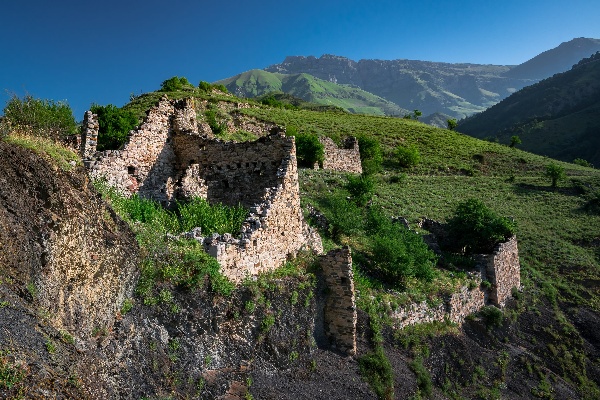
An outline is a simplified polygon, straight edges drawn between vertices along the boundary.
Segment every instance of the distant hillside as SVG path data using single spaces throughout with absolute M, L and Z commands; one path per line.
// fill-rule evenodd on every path
M 575 158 L 582 158 L 600 167 L 600 52 L 595 55 L 583 60 L 567 72 L 559 74 L 519 91 L 486 111 L 460 122 L 458 127 L 459 131 L 479 138 L 496 137 L 502 142 L 507 143 L 512 135 L 518 135 L 522 140 L 520 147 L 526 150 L 570 162 Z
M 410 112 L 400 107 L 392 102 L 367 92 L 359 88 L 348 85 L 342 85 L 320 79 L 305 73 L 291 74 L 273 73 L 261 70 L 251 70 L 227 79 L 216 82 L 216 83 L 225 85 L 229 91 L 239 97 L 255 98 L 273 92 L 283 92 L 308 102 L 324 105 L 340 107 L 352 113 L 379 115 L 391 115 L 402 116 Z
M 557 73 L 567 71 L 580 60 L 600 51 L 600 39 L 582 38 L 576 38 L 570 41 L 562 43 L 557 47 L 544 52 L 506 72 L 504 75 L 512 78 L 535 79 L 543 79 L 551 76 Z
M 579 38 L 563 44 L 519 66 L 467 64 L 457 64 L 410 60 L 361 60 L 357 62 L 344 57 L 332 55 L 324 55 L 318 58 L 311 56 L 289 56 L 280 64 L 273 65 L 265 69 L 268 72 L 290 74 L 306 73 L 327 81 L 353 85 L 395 103 L 399 106 L 409 110 L 418 109 L 423 112 L 424 116 L 438 112 L 460 119 L 486 109 L 518 90 L 556 73 L 564 72 L 583 57 L 588 57 L 600 48 L 600 40 Z

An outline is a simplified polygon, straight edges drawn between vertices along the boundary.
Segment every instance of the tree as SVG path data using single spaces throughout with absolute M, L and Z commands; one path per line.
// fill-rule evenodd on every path
M 513 148 L 517 145 L 521 144 L 522 142 L 518 135 L 513 135 L 510 140 L 510 142 L 509 147 Z
M 452 131 L 456 129 L 457 125 L 457 120 L 455 119 L 448 119 L 447 121 L 447 125 L 448 129 Z
M 93 104 L 90 109 L 95 114 L 98 116 L 99 130 L 97 150 L 101 151 L 106 150 L 114 150 L 118 149 L 126 142 L 129 132 L 136 127 L 138 121 L 134 114 L 130 111 L 126 111 L 111 104 L 104 106 Z
M 422 112 L 417 109 L 416 108 L 413 112 L 413 118 L 414 120 L 418 120 L 418 119 L 422 114 Z
M 175 76 L 162 82 L 160 91 L 164 92 L 179 91 L 185 89 L 190 89 L 194 86 L 186 79 L 188 78 Z
M 22 129 L 35 135 L 54 139 L 58 139 L 62 136 L 76 133 L 77 127 L 72 111 L 69 105 L 65 102 L 43 99 L 37 99 L 30 95 L 26 95 L 22 99 L 15 95 L 13 95 L 6 105 L 3 111 L 5 118 L 10 124 L 12 128 Z
M 561 166 L 557 164 L 551 163 L 546 166 L 546 168 L 545 175 L 550 178 L 552 183 L 551 184 L 552 187 L 556 187 L 558 183 L 558 181 L 563 180 L 566 176 L 564 167 Z

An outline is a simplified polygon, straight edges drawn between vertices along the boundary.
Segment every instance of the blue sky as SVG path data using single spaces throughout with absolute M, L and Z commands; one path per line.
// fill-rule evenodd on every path
M 596 0 L 513 0 L 491 1 L 487 0 L 355 1 L 300 0 L 292 1 L 259 1 L 123 0 L 85 1 L 0 0 L 0 97 L 2 108 L 9 97 L 6 91 L 69 102 L 78 121 L 91 103 L 124 105 L 131 94 L 156 90 L 162 81 L 174 75 L 185 76 L 193 83 L 223 79 L 244 71 L 281 62 L 288 55 L 310 55 L 335 54 L 354 59 L 417 59 L 431 61 L 495 64 L 518 64 L 575 37 L 600 38 L 600 2 Z

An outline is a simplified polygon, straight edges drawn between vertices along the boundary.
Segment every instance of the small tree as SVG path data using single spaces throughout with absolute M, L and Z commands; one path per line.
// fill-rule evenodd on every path
M 505 241 L 514 234 L 516 228 L 514 223 L 507 218 L 498 216 L 482 202 L 476 199 L 470 199 L 459 204 L 454 216 L 448 223 L 449 236 L 453 239 L 458 248 L 465 249 L 465 253 L 490 253 L 498 243 Z
M 208 82 L 204 81 L 200 81 L 198 86 L 200 90 L 205 91 L 203 92 L 208 92 L 212 89 L 212 85 Z
M 373 179 L 370 175 L 348 175 L 347 180 L 346 188 L 350 194 L 357 205 L 362 206 L 366 205 L 371 199 L 373 195 L 374 191 L 375 183 Z
M 192 89 L 193 85 L 186 79 L 188 78 L 175 76 L 162 82 L 160 91 L 164 92 L 179 91 L 185 89 Z
M 406 168 L 410 168 L 416 165 L 420 162 L 420 154 L 418 150 L 415 146 L 406 147 L 398 146 L 395 151 L 395 156 L 398 162 L 402 167 Z
M 130 130 L 134 129 L 138 122 L 135 116 L 132 112 L 121 109 L 111 104 L 104 106 L 93 104 L 90 109 L 93 113 L 98 115 L 99 131 L 97 147 L 99 151 L 108 150 L 115 150 L 120 148 L 126 141 Z
M 422 112 L 420 110 L 416 109 L 413 112 L 413 118 L 414 120 L 418 120 L 419 117 L 422 116 Z
M 509 147 L 513 148 L 517 145 L 521 144 L 522 142 L 518 135 L 513 135 L 510 140 L 510 142 Z
M 375 138 L 364 136 L 359 136 L 358 139 L 360 155 L 363 172 L 363 174 L 368 175 L 376 173 L 380 171 L 383 160 L 383 154 L 379 143 Z
M 296 133 L 295 136 L 298 164 L 307 167 L 313 167 L 315 163 L 322 165 L 324 158 L 324 146 L 319 140 L 317 134 L 303 133 Z
M 456 129 L 457 125 L 457 120 L 455 119 L 448 119 L 447 121 L 447 125 L 448 129 L 452 131 Z
M 564 167 L 561 166 L 557 164 L 552 163 L 546 166 L 546 168 L 545 175 L 551 179 L 551 185 L 552 187 L 556 187 L 558 183 L 558 181 L 563 180 L 566 176 Z

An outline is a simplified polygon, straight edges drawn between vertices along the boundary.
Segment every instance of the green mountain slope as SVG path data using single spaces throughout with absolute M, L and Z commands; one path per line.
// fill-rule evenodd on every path
M 379 115 L 406 115 L 408 111 L 387 100 L 355 87 L 347 85 L 342 85 L 316 78 L 308 74 L 295 74 L 289 75 L 269 72 L 261 70 L 251 70 L 233 77 L 216 82 L 225 85 L 230 92 L 240 97 L 256 97 L 273 92 L 283 92 L 316 104 L 340 107 L 352 113 Z
M 460 122 L 457 130 L 476 137 L 497 137 L 502 143 L 507 143 L 512 135 L 518 135 L 522 140 L 522 149 L 567 161 L 571 161 L 576 158 L 582 158 L 596 165 L 600 164 L 600 53 L 592 57 L 583 60 L 569 71 L 554 76 L 529 87 L 525 88 L 482 113 Z

